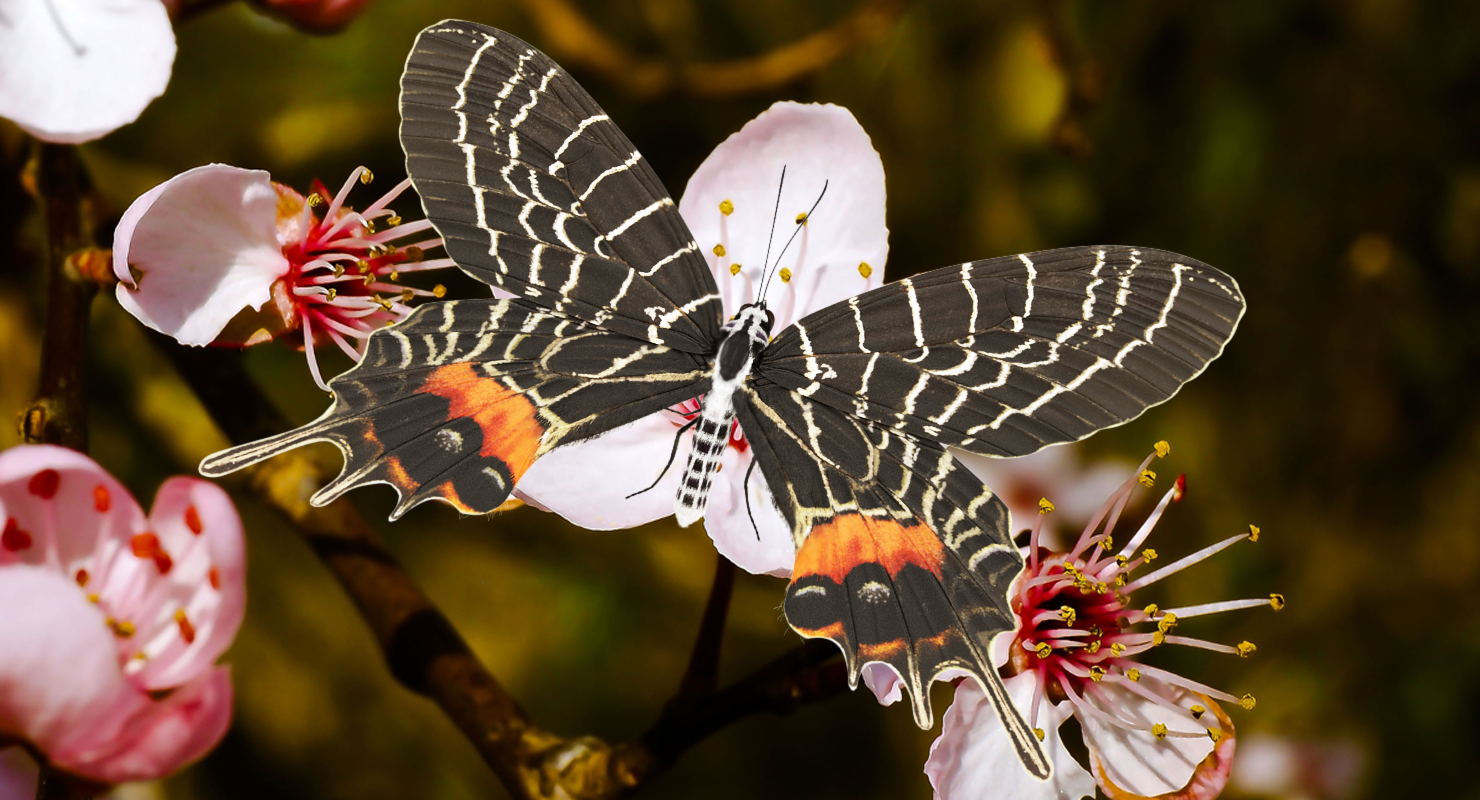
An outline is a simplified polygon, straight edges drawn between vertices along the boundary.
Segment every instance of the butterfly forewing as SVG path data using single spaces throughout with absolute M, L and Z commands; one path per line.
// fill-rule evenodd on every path
M 771 380 L 832 407 L 923 438 L 984 455 L 1022 456 L 1054 443 L 1078 440 L 1100 429 L 1123 423 L 1170 397 L 1221 353 L 1244 311 L 1243 298 L 1232 278 L 1198 261 L 1159 250 L 1106 246 L 1063 249 L 962 264 L 886 285 L 806 317 L 780 333 L 764 353 L 756 371 Z
M 313 497 L 315 504 L 324 504 L 353 487 L 380 482 L 396 487 L 400 499 L 394 516 L 427 499 L 438 498 L 466 513 L 488 513 L 502 504 L 533 461 L 556 446 L 594 436 L 703 392 L 710 373 L 703 357 L 583 325 L 579 320 L 518 300 L 462 300 L 422 306 L 403 322 L 372 334 L 366 356 L 356 368 L 330 381 L 336 401 L 318 421 L 288 433 L 212 455 L 202 463 L 201 472 L 215 477 L 314 441 L 332 441 L 345 453 L 345 467 L 339 478 Z
M 596 103 L 559 65 L 521 40 L 502 31 L 468 22 L 449 21 L 427 28 L 417 37 L 402 77 L 401 138 L 410 177 L 450 256 L 469 274 L 535 302 L 620 333 L 690 352 L 709 354 L 714 348 L 723 310 L 715 282 L 676 206 L 652 169 Z

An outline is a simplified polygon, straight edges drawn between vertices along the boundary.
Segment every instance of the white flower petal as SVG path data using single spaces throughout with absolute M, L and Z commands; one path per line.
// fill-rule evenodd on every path
M 177 46 L 166 8 L 159 0 L 10 0 L 0 4 L 0 114 L 38 138 L 51 142 L 74 143 L 95 139 L 135 120 L 151 101 L 162 93 L 168 83 Z
M 1036 779 L 1023 766 L 990 701 L 974 679 L 966 679 L 958 685 L 955 699 L 945 716 L 941 735 L 933 744 L 925 768 L 938 800 L 974 800 L 988 796 L 1005 800 L 1071 800 L 1095 796 L 1095 784 L 1089 773 L 1076 763 L 1064 747 L 1058 731 L 1060 724 L 1071 714 L 1068 702 L 1055 706 L 1045 700 L 1041 702 L 1035 725 L 1044 731 L 1043 747 L 1053 764 L 1054 773 L 1048 782 Z M 1026 720 L 1031 718 L 1029 710 L 1037 677 L 1029 671 L 1004 681 L 1009 695 Z
M 625 497 L 652 484 L 669 457 L 678 428 L 666 412 L 659 412 L 594 438 L 557 448 L 538 459 L 518 482 L 518 492 L 538 507 L 553 511 L 580 526 L 600 531 L 637 526 L 672 514 L 678 483 L 693 434 L 685 431 L 673 464 L 654 488 L 629 499 Z
M 774 105 L 718 146 L 689 180 L 679 208 L 724 291 L 727 315 L 735 313 L 740 303 L 752 301 L 766 256 L 782 167 L 787 169 L 771 251 L 772 262 L 792 271 L 791 283 L 774 280 L 767 297 L 777 317 L 777 330 L 806 314 L 881 284 L 888 249 L 885 219 L 885 189 L 882 163 L 868 137 L 851 113 L 839 106 L 782 102 Z M 827 183 L 826 195 L 783 259 L 778 256 L 796 227 L 796 215 L 809 211 Z M 720 202 L 729 200 L 734 212 L 727 216 L 720 211 Z M 733 263 L 743 264 L 741 275 L 729 274 Z M 860 275 L 859 264 L 869 264 L 870 277 Z M 714 245 L 724 244 L 725 256 L 715 256 Z
M 1080 713 L 1080 719 L 1086 744 L 1104 777 L 1120 789 L 1133 795 L 1152 797 L 1180 790 L 1190 782 L 1197 767 L 1213 750 L 1214 744 L 1208 736 L 1155 738 L 1149 730 L 1132 730 L 1114 724 L 1098 716 Z M 1090 701 L 1119 715 L 1149 725 L 1160 723 L 1167 725 L 1169 730 L 1201 733 L 1205 730 L 1186 713 L 1179 713 L 1144 698 L 1116 684 L 1106 682 L 1094 685 L 1099 697 Z M 1208 702 L 1183 690 L 1143 678 L 1140 685 L 1185 708 L 1200 703 L 1206 706 Z M 1208 724 L 1215 724 L 1211 710 L 1206 718 Z
M 864 665 L 860 671 L 863 682 L 875 695 L 880 704 L 886 706 L 891 705 L 901 700 L 903 695 L 903 681 L 897 670 L 890 665 L 882 662 L 869 662 Z
M 790 577 L 796 554 L 790 526 L 780 512 L 758 466 L 750 476 L 747 489 L 750 496 L 748 511 L 742 488 L 746 472 L 753 462 L 751 451 L 741 454 L 735 447 L 727 447 L 721 458 L 721 468 L 711 486 L 704 526 L 719 552 L 738 566 L 754 574 L 768 574 L 780 577 Z
M 120 280 L 116 292 L 121 305 L 146 325 L 171 336 L 184 344 L 203 345 L 210 343 L 242 308 L 260 309 L 271 297 L 271 284 L 288 272 L 289 265 L 278 242 L 276 229 L 278 196 L 266 172 L 213 164 L 183 172 L 137 199 L 123 215 L 115 234 L 114 269 Z M 131 268 L 142 275 L 136 286 Z

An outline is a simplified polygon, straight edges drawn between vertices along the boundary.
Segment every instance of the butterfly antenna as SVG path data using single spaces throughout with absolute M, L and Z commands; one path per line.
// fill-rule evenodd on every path
M 800 218 L 797 223 L 792 235 L 777 258 L 777 264 L 779 265 L 787 250 L 802 228 L 811 217 L 825 195 L 830 181 L 825 181 L 824 186 L 819 196 L 807 213 Z M 765 282 L 757 296 L 763 299 L 768 288 L 770 275 L 775 273 L 767 273 Z
M 772 222 L 769 236 L 766 256 L 761 271 L 762 277 L 761 281 L 762 287 L 766 281 L 768 264 L 772 245 L 774 238 L 774 230 L 779 213 L 779 205 L 785 178 L 786 169 L 786 165 L 783 165 L 780 182 L 779 182 Z M 757 294 L 757 300 L 764 296 L 762 292 Z

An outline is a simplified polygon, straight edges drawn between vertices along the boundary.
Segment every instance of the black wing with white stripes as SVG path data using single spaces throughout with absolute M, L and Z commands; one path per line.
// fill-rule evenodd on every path
M 756 371 L 767 379 L 827 405 L 930 441 L 989 456 L 1023 456 L 1050 444 L 1078 440 L 1098 430 L 1124 423 L 1171 397 L 1223 351 L 1246 307 L 1235 280 L 1215 268 L 1178 254 L 1146 248 L 1099 246 L 1061 249 L 967 263 L 891 283 L 812 314 L 781 332 L 763 353 Z
M 507 32 L 469 22 L 446 21 L 423 30 L 413 46 L 402 77 L 400 134 L 409 174 L 427 213 L 456 263 L 474 277 L 555 310 L 621 333 L 687 352 L 713 353 L 723 308 L 714 280 L 675 204 L 652 169 L 596 103 L 556 62 Z

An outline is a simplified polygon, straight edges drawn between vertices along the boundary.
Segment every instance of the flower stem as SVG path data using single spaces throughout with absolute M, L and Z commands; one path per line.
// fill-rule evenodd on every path
M 735 565 L 722 555 L 717 555 L 717 562 L 713 581 L 698 635 L 695 641 L 688 667 L 675 701 L 681 701 L 713 693 L 716 689 L 720 654 L 726 622 L 735 580 Z
M 22 413 L 22 435 L 27 443 L 53 443 L 85 451 L 87 446 L 85 378 L 88 319 L 96 284 L 80 276 L 69 257 L 88 245 L 81 206 L 81 166 L 73 146 L 42 143 L 39 150 L 38 188 L 45 214 L 47 238 L 46 268 L 47 276 L 45 329 L 42 347 L 38 396 Z

